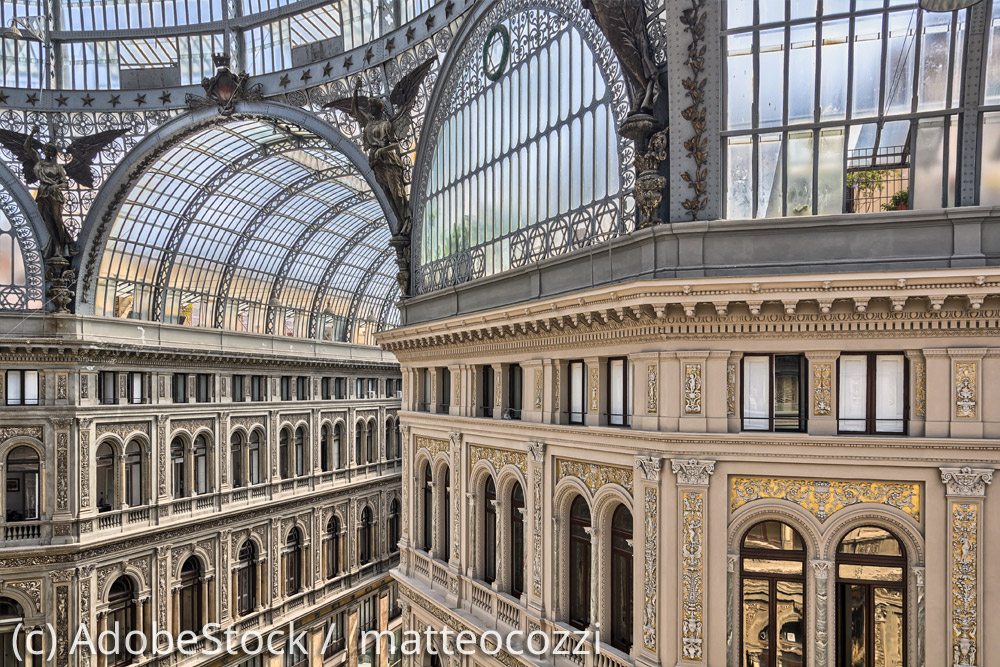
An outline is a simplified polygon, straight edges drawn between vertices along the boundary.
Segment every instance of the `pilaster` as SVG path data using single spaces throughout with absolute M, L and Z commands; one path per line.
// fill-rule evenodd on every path
M 704 407 L 706 418 L 706 430 L 711 433 L 724 433 L 728 431 L 727 394 L 727 364 L 731 352 L 716 350 L 709 352 L 705 365 Z
M 726 408 L 728 428 L 729 433 L 739 433 L 742 429 L 741 417 L 742 411 L 741 401 L 742 365 L 743 352 L 731 352 L 727 361 L 726 376 Z
M 950 348 L 948 352 L 951 364 L 952 380 L 952 420 L 949 436 L 963 438 L 981 438 L 983 434 L 983 420 L 984 406 L 982 402 L 982 390 L 983 360 L 987 352 L 986 348 Z
M 640 555 L 635 561 L 641 565 L 641 575 L 633 577 L 633 618 L 637 620 L 634 624 L 633 646 L 637 647 L 637 665 L 659 665 L 661 602 L 659 586 L 660 569 L 659 565 L 660 517 L 660 488 L 662 459 L 657 455 L 643 455 L 635 457 L 635 499 L 642 521 L 634 523 L 637 527 L 634 544 L 639 546 Z
M 522 397 L 522 405 L 521 420 L 527 422 L 542 423 L 545 412 L 546 386 L 545 371 L 542 360 L 521 361 L 523 386 Z
M 925 433 L 925 425 L 927 410 L 927 389 L 926 362 L 922 350 L 905 350 L 909 376 L 908 402 L 909 408 L 907 434 L 912 437 L 922 437 Z
M 545 504 L 544 486 L 546 461 L 545 450 L 546 446 L 544 442 L 534 441 L 528 443 L 528 483 L 531 487 L 530 518 L 530 558 L 525 578 L 531 582 L 526 582 L 528 611 L 540 617 L 544 614 L 544 538 L 543 532 Z
M 585 380 L 586 388 L 585 402 L 586 406 L 585 425 L 590 426 L 602 426 L 607 424 L 607 357 L 592 357 L 584 359 L 587 376 Z
M 837 367 L 838 351 L 817 351 L 806 353 L 808 368 L 807 427 L 809 435 L 831 435 L 837 433 Z
M 660 356 L 658 352 L 631 354 L 629 358 L 632 365 L 632 374 L 633 412 L 632 421 L 634 428 L 645 430 L 658 430 L 661 399 L 661 383 Z
M 707 412 L 705 391 L 706 387 L 706 368 L 709 355 L 709 351 L 683 351 L 678 353 L 680 375 L 679 380 L 679 385 L 682 389 L 680 399 L 680 416 L 678 430 L 682 432 L 706 432 L 708 428 Z
M 708 488 L 715 466 L 715 460 L 693 459 L 671 459 L 671 467 L 677 478 L 678 524 L 680 528 L 680 540 L 676 543 L 679 550 L 677 557 L 680 568 L 678 579 L 678 599 L 680 620 L 677 665 L 705 665 L 704 647 L 709 636 L 708 617 L 706 613 L 707 587 L 708 583 L 705 575 L 707 546 L 706 537 L 708 498 Z
M 978 655 L 981 632 L 983 628 L 982 605 L 983 580 L 981 574 L 984 527 L 984 501 L 988 485 L 992 482 L 993 468 L 974 468 L 968 467 L 940 467 L 941 479 L 946 488 L 949 533 L 945 538 L 945 544 L 949 545 L 947 562 L 950 578 L 948 610 L 951 632 L 951 667 L 976 667 L 983 664 L 982 656 Z
M 951 390 L 952 380 L 950 361 L 947 350 L 938 348 L 928 348 L 923 351 L 926 364 L 927 400 L 925 424 L 925 437 L 948 438 L 950 433 L 952 394 Z

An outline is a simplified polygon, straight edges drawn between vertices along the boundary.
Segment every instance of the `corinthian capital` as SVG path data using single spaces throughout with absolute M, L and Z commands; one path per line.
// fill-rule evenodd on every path
M 671 459 L 672 472 L 677 476 L 677 483 L 681 485 L 700 486 L 708 486 L 710 477 L 714 472 L 715 460 L 693 459 Z
M 985 496 L 986 488 L 992 482 L 993 468 L 972 468 L 967 466 L 959 468 L 945 467 L 939 468 L 942 481 L 946 486 L 948 496 L 964 496 L 981 497 Z

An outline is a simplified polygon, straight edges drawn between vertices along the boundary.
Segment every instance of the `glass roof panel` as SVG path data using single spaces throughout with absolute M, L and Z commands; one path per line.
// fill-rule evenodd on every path
M 395 306 L 395 265 L 388 245 L 390 234 L 380 207 L 363 178 L 345 156 L 302 128 L 256 120 L 234 120 L 200 131 L 165 152 L 137 181 L 115 220 L 102 258 L 96 305 L 96 314 L 277 335 L 310 336 L 374 345 L 374 333 L 398 322 Z M 332 319 L 341 323 L 331 330 Z

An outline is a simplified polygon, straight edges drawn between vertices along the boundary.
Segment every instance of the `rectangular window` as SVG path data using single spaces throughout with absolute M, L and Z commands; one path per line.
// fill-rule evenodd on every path
M 482 367 L 482 396 L 481 398 L 482 412 L 483 417 L 492 417 L 494 410 L 494 370 L 492 366 L 487 365 Z
M 330 378 L 321 378 L 321 392 L 322 400 L 330 400 L 331 398 Z
M 39 371 L 7 371 L 7 378 L 6 405 L 38 405 Z
M 355 398 L 361 399 L 365 397 L 365 391 L 364 380 L 361 378 L 357 378 L 355 382 Z
M 451 371 L 447 368 L 441 369 L 442 377 L 441 404 L 442 412 L 446 412 L 449 410 L 451 402 Z
M 359 611 L 359 634 L 369 631 L 377 630 L 378 617 L 376 611 L 376 603 L 378 596 L 373 595 L 362 601 Z
M 742 361 L 742 429 L 768 431 L 804 431 L 806 427 L 806 363 L 803 355 L 745 355 Z
M 430 405 L 434 403 L 434 398 L 432 394 L 433 378 L 434 369 L 422 369 L 423 381 L 423 401 L 421 405 L 421 411 L 430 411 Z
M 211 401 L 212 397 L 212 392 L 211 392 L 213 376 L 210 374 L 198 374 L 196 377 L 196 402 L 201 403 L 206 403 Z
M 296 394 L 297 400 L 308 400 L 309 396 L 308 393 L 308 388 L 309 378 L 304 376 L 298 376 L 296 379 Z
M 336 399 L 341 400 L 346 399 L 347 395 L 347 382 L 346 378 L 336 378 L 334 382 L 334 395 Z
M 127 396 L 129 404 L 141 404 L 146 402 L 145 383 L 145 374 L 140 372 L 128 372 Z
M 378 384 L 379 382 L 377 378 L 369 378 L 367 381 L 368 399 L 374 399 L 379 398 Z
M 570 424 L 582 424 L 585 418 L 586 398 L 585 376 L 586 378 L 585 365 L 584 361 L 573 361 L 568 364 L 568 385 L 569 397 L 568 401 L 569 417 Z
M 608 359 L 608 421 L 610 425 L 619 426 L 631 426 L 631 392 L 627 358 Z
M 282 376 L 280 380 L 281 394 L 281 401 L 291 401 L 291 376 Z
M 244 376 L 240 375 L 234 375 L 232 378 L 232 402 L 241 402 L 245 401 L 244 384 Z
M 334 614 L 331 620 L 327 625 L 324 634 L 324 641 L 323 654 L 324 658 L 331 658 L 345 648 L 344 625 L 344 612 L 339 612 Z
M 260 402 L 265 400 L 266 388 L 266 380 L 265 376 L 255 375 L 251 377 L 251 400 L 255 402 Z
M 838 430 L 842 433 L 877 434 L 906 434 L 907 398 L 906 358 L 901 354 L 889 354 L 869 353 L 863 354 L 842 355 L 838 361 L 838 386 L 839 390 L 838 411 Z
M 118 373 L 110 371 L 100 371 L 98 379 L 98 400 L 101 405 L 110 405 L 118 403 L 117 385 Z
M 504 416 L 510 419 L 517 420 L 521 419 L 522 405 L 522 391 L 523 373 L 520 364 L 511 364 L 508 371 L 508 388 L 509 406 Z
M 172 379 L 172 399 L 174 403 L 188 403 L 187 386 L 187 375 L 183 373 L 174 373 Z

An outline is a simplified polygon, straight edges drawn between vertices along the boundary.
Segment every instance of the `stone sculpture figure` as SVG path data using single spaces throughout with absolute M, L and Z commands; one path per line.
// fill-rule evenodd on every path
M 323 108 L 334 108 L 349 114 L 356 119 L 362 130 L 362 139 L 375 180 L 385 193 L 399 223 L 390 243 L 396 249 L 397 281 L 403 296 L 409 293 L 410 262 L 409 255 L 412 220 L 406 188 L 405 167 L 402 158 L 400 141 L 412 128 L 411 114 L 421 85 L 434 63 L 435 59 L 429 59 L 418 66 L 397 83 L 387 100 L 360 94 L 362 83 L 360 77 L 356 79 L 353 96 L 326 103 Z
M 606 38 L 621 64 L 633 98 L 631 113 L 652 114 L 661 90 L 658 69 L 654 60 L 647 26 L 648 20 L 644 0 L 582 0 L 582 6 L 587 9 Z

